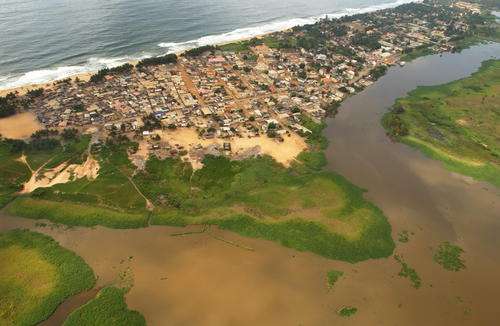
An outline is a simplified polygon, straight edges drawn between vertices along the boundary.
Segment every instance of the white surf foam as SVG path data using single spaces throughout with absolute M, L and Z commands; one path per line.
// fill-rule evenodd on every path
M 295 18 L 287 20 L 271 22 L 263 25 L 252 27 L 240 28 L 227 33 L 205 36 L 197 39 L 179 43 L 169 42 L 159 43 L 158 46 L 166 49 L 167 53 L 176 53 L 181 52 L 201 46 L 222 44 L 250 38 L 288 29 L 297 26 L 301 26 L 315 23 L 327 16 L 331 18 L 339 18 L 343 16 L 348 16 L 396 7 L 400 5 L 412 2 L 421 2 L 410 0 L 398 0 L 395 2 L 381 4 L 360 8 L 347 8 L 335 13 L 326 14 L 304 18 Z
M 34 84 L 40 84 L 60 80 L 77 75 L 95 72 L 100 69 L 117 67 L 131 61 L 142 59 L 146 57 L 150 57 L 150 55 L 145 55 L 141 56 L 133 57 L 101 58 L 91 57 L 83 65 L 64 66 L 31 71 L 21 75 L 14 75 L 0 76 L 0 89 L 9 89 Z
M 266 24 L 260 26 L 241 28 L 226 33 L 206 36 L 185 42 L 164 42 L 157 45 L 164 49 L 165 53 L 177 53 L 201 46 L 222 44 L 255 37 L 270 33 L 288 29 L 297 26 L 301 26 L 314 23 L 326 16 L 333 18 L 338 18 L 347 15 L 353 15 L 391 8 L 407 3 L 421 1 L 403 0 L 398 0 L 394 2 L 370 6 L 362 8 L 348 8 L 335 13 L 327 14 L 304 18 L 297 18 L 281 21 L 277 21 Z M 28 85 L 45 83 L 63 79 L 80 74 L 94 72 L 104 68 L 110 68 L 118 66 L 128 62 L 142 59 L 151 56 L 144 53 L 143 55 L 137 56 L 110 58 L 90 58 L 83 65 L 64 66 L 32 71 L 21 75 L 15 75 L 0 76 L 0 89 L 8 89 Z

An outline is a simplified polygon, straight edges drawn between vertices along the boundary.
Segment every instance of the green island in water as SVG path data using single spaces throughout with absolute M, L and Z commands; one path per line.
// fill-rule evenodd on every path
M 48 318 L 59 304 L 63 302 L 67 297 L 92 288 L 96 280 L 94 273 L 84 260 L 68 250 L 61 247 L 50 237 L 39 233 L 23 230 L 15 230 L 0 233 L 0 290 L 2 294 L 0 298 L 0 325 L 32 325 Z
M 383 118 L 383 124 L 389 134 L 395 139 L 418 149 L 428 156 L 441 161 L 447 169 L 500 187 L 500 60 L 490 60 L 483 63 L 482 67 L 475 73 L 469 77 L 443 85 L 424 87 L 420 87 L 409 93 L 407 97 L 398 100 L 390 111 Z

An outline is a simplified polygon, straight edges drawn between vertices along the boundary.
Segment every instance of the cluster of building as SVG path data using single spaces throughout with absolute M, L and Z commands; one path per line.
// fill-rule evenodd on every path
M 62 81 L 47 89 L 36 99 L 32 107 L 38 118 L 47 128 L 59 128 L 98 129 L 104 132 L 118 131 L 148 138 L 152 124 L 146 123 L 153 118 L 155 128 L 173 129 L 178 128 L 194 128 L 202 138 L 257 137 L 262 134 L 284 142 L 284 135 L 295 132 L 303 136 L 311 132 L 303 123 L 305 116 L 319 123 L 327 114 L 329 110 L 347 96 L 371 84 L 379 76 L 373 75 L 377 68 L 401 62 L 404 53 L 423 47 L 431 47 L 436 51 L 450 50 L 450 39 L 469 29 L 467 17 L 476 13 L 476 7 L 460 2 L 451 7 L 425 2 L 337 20 L 325 19 L 314 25 L 273 34 L 241 52 L 230 52 L 221 47 L 198 56 L 180 56 L 176 64 L 150 66 L 125 73 L 107 75 L 101 83 Z M 279 40 L 313 38 L 317 44 L 311 47 L 279 46 Z M 272 39 L 274 44 L 268 44 L 267 39 Z

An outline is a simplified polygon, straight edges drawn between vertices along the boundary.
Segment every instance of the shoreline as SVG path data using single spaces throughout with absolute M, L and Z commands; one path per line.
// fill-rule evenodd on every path
M 91 76 L 98 72 L 101 69 L 88 72 L 75 74 L 64 78 L 51 80 L 46 82 L 40 83 L 35 83 L 18 86 L 10 88 L 0 88 L 0 97 L 5 96 L 10 93 L 16 93 L 19 95 L 25 95 L 28 91 L 40 88 L 51 88 L 56 83 L 66 79 L 70 79 L 73 83 L 77 78 L 81 81 L 87 82 L 90 80 Z M 213 44 L 210 46 L 223 46 L 229 44 L 247 41 L 254 38 L 261 38 L 270 35 L 274 33 L 285 32 L 291 29 L 289 28 L 273 32 L 262 34 L 258 36 L 248 37 L 244 37 L 240 39 L 221 43 Z M 131 60 L 115 67 L 118 67 L 127 64 L 131 64 L 135 67 L 139 60 Z M 179 57 L 190 49 L 180 51 L 175 52 L 171 52 L 175 54 Z M 153 56 L 150 58 L 160 57 L 161 56 Z
M 249 40 L 255 38 L 262 38 L 272 34 L 284 32 L 298 26 L 303 26 L 308 24 L 312 24 L 316 21 L 323 18 L 329 17 L 333 19 L 337 19 L 346 16 L 351 16 L 364 13 L 374 12 L 397 7 L 404 4 L 421 2 L 421 0 L 412 0 L 408 1 L 404 0 L 396 0 L 395 2 L 383 4 L 378 4 L 361 8 L 346 8 L 339 11 L 339 13 L 327 13 L 319 15 L 302 18 L 290 18 L 290 20 L 297 20 L 301 19 L 306 20 L 311 20 L 311 22 L 302 24 L 296 24 L 286 28 L 282 28 L 272 31 L 265 32 L 254 35 L 243 36 L 237 39 L 198 45 L 192 48 L 187 48 L 182 50 L 169 52 L 159 55 L 151 56 L 153 57 L 157 57 L 172 53 L 173 53 L 179 56 L 191 49 L 206 45 L 215 46 L 220 46 Z M 4 96 L 10 93 L 17 92 L 22 95 L 31 90 L 43 87 L 50 87 L 55 82 L 69 78 L 73 81 L 77 78 L 86 81 L 94 74 L 99 71 L 99 69 L 90 71 L 84 73 L 80 73 L 50 80 L 45 82 L 37 83 L 31 83 L 23 85 L 5 88 L 0 87 L 0 96 Z M 197 41 L 206 37 L 211 37 L 228 34 L 240 29 L 244 29 L 247 27 L 242 27 L 229 32 L 199 37 L 198 39 L 176 43 L 179 44 L 183 44 Z M 140 60 L 131 60 L 118 65 L 118 66 L 129 63 L 134 65 Z M 371 11 L 370 8 L 376 8 Z M 280 23 L 279 22 L 270 22 L 273 23 Z M 351 12 L 355 10 L 358 12 Z M 106 68 L 112 68 L 112 66 Z

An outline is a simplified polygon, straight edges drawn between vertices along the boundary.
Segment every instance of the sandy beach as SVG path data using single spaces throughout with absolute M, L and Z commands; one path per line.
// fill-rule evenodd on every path
M 40 88 L 49 88 L 53 86 L 55 82 L 62 79 L 53 80 L 43 83 L 39 83 L 29 84 L 17 87 L 2 89 L 0 89 L 0 96 L 5 96 L 10 93 L 16 93 L 20 95 L 26 94 L 28 91 Z M 214 46 L 222 46 L 228 44 L 246 41 L 255 38 L 262 38 L 268 35 L 272 34 L 277 32 L 270 32 L 259 35 L 255 37 L 243 37 L 237 40 L 218 43 L 216 44 L 211 44 Z M 84 81 L 89 81 L 91 76 L 98 72 L 96 71 L 98 70 L 74 75 L 67 77 L 73 81 L 77 79 Z M 139 62 L 137 59 L 126 62 L 135 66 Z M 178 56 L 180 56 L 188 50 L 180 51 L 174 53 Z M 285 29 L 278 32 L 284 32 L 291 29 Z
M 26 94 L 28 91 L 40 88 L 49 88 L 53 87 L 57 80 L 53 80 L 45 83 L 36 84 L 32 84 L 6 89 L 0 89 L 0 96 L 4 96 L 10 93 L 16 93 L 20 95 Z M 69 77 L 67 77 L 73 81 L 77 79 L 83 81 L 88 81 L 95 72 L 87 72 L 89 73 L 77 74 Z

